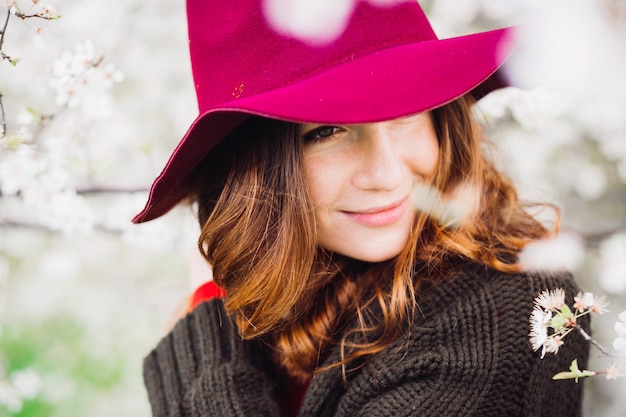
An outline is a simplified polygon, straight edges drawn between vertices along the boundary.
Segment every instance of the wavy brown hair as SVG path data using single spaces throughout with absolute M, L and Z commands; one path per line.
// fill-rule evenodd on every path
M 291 375 L 304 379 L 324 370 L 319 367 L 320 357 L 331 345 L 341 345 L 343 360 L 331 366 L 355 364 L 389 346 L 415 314 L 419 291 L 426 286 L 439 284 L 458 264 L 479 263 L 506 272 L 518 272 L 517 254 L 527 242 L 546 236 L 549 232 L 528 213 L 518 197 L 512 182 L 485 156 L 483 135 L 472 114 L 472 98 L 462 97 L 431 112 L 439 142 L 440 152 L 437 170 L 432 186 L 445 197 L 464 184 L 472 184 L 479 197 L 475 216 L 455 227 L 442 224 L 426 213 L 418 213 L 409 242 L 396 259 L 374 264 L 356 261 L 317 247 L 316 226 L 302 166 L 303 142 L 298 125 L 253 116 L 219 144 L 196 170 L 190 193 L 198 208 L 198 216 L 202 229 L 199 241 L 200 250 L 212 266 L 215 282 L 228 292 L 224 306 L 235 316 L 242 335 L 246 338 L 266 337 L 278 360 Z M 350 320 L 357 320 L 358 327 L 350 331 L 359 333 L 358 342 L 348 342 L 348 334 L 338 331 Z

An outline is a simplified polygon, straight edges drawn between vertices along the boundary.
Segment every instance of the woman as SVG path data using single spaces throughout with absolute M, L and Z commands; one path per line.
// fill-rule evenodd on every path
M 495 73 L 512 48 L 508 29 L 443 40 L 437 39 L 417 2 L 400 1 L 386 7 L 359 1 L 343 33 L 332 42 L 312 44 L 284 35 L 267 21 L 260 1 L 188 0 L 188 14 L 192 64 L 201 113 L 154 184 L 146 208 L 134 220 L 139 223 L 160 216 L 184 198 L 196 204 L 202 229 L 198 247 L 213 269 L 216 284 L 208 284 L 185 316 L 145 360 L 144 375 L 154 416 L 580 416 L 581 385 L 550 380 L 576 357 L 584 365 L 589 350 L 584 340 L 573 337 L 556 357 L 542 361 L 527 342 L 528 319 L 536 294 L 545 289 L 564 288 L 570 300 L 578 289 L 568 274 L 524 273 L 516 262 L 522 246 L 551 233 L 524 211 L 513 186 L 483 154 L 484 140 L 470 110 L 474 99 L 494 88 Z

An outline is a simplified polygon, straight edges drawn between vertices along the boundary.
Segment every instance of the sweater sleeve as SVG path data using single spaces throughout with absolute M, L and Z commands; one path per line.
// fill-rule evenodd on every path
M 454 281 L 441 284 L 435 292 L 421 303 L 423 311 L 403 337 L 354 373 L 350 373 L 346 385 L 334 386 L 323 373 L 313 382 L 304 404 L 308 415 L 343 417 L 365 416 L 475 417 L 526 416 L 575 417 L 581 414 L 581 385 L 571 381 L 552 381 L 551 376 L 566 369 L 573 358 L 579 358 L 579 363 L 586 364 L 589 344 L 576 334 L 570 335 L 559 353 L 542 359 L 531 348 L 528 338 L 529 328 L 528 317 L 532 310 L 534 297 L 545 288 L 565 288 L 569 301 L 576 294 L 577 288 L 570 276 L 510 275 L 478 268 Z M 321 410 L 313 400 L 318 396 L 338 399 L 334 410 Z
M 154 417 L 206 417 L 211 416 L 242 417 L 281 416 L 273 393 L 274 385 L 263 370 L 265 356 L 259 343 L 242 340 L 232 319 L 226 315 L 221 299 L 201 304 L 191 313 L 177 323 L 173 329 L 144 360 L 144 379 Z

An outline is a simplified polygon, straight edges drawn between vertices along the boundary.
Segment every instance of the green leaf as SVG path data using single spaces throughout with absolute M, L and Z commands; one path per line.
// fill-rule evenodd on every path
M 572 321 L 575 321 L 575 316 L 567 305 L 563 305 L 559 310 L 557 314 L 550 320 L 549 325 L 551 327 L 557 332 L 561 331 L 568 327 Z
M 564 318 L 570 319 L 574 318 L 574 315 L 567 304 L 564 304 L 560 309 L 560 314 L 562 314 Z
M 549 321 L 548 326 L 552 328 L 557 332 L 562 331 L 565 326 L 567 322 L 560 314 L 557 314 Z
M 596 374 L 595 372 L 586 370 L 580 370 L 577 363 L 577 359 L 574 359 L 571 363 L 569 372 L 560 372 L 554 375 L 552 378 L 554 380 L 575 379 L 575 382 L 578 383 L 578 379 L 581 378 L 593 376 Z

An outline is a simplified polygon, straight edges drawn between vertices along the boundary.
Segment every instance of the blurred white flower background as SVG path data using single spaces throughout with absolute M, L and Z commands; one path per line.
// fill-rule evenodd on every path
M 0 0 L 0 95 L 2 115 L 0 137 L 0 417 L 149 416 L 150 412 L 141 378 L 141 360 L 163 334 L 193 285 L 209 277 L 194 256 L 196 224 L 188 208 L 180 208 L 158 220 L 135 226 L 129 220 L 143 207 L 148 187 L 197 113 L 188 54 L 184 2 L 180 0 L 128 1 L 123 2 L 52 0 Z M 562 210 L 562 234 L 523 253 L 528 267 L 571 268 L 584 290 L 608 295 L 610 312 L 594 321 L 594 337 L 610 347 L 624 325 L 614 325 L 626 307 L 626 46 L 626 0 L 462 0 L 420 0 L 440 38 L 524 23 L 523 42 L 507 67 L 512 82 L 524 89 L 508 88 L 485 97 L 477 107 L 501 156 L 499 161 L 517 181 L 525 198 L 556 203 Z M 328 32 L 320 33 L 319 25 L 301 23 L 302 16 L 334 16 L 337 34 L 357 0 L 325 1 L 303 0 L 265 0 L 267 13 L 278 30 L 314 43 L 328 42 Z M 598 377 L 586 380 L 585 416 L 624 416 L 626 380 L 608 381 Z M 398 0 L 366 0 L 384 7 Z M 606 369 L 605 358 L 593 357 L 593 363 Z M 44 17 L 19 18 L 39 13 Z

